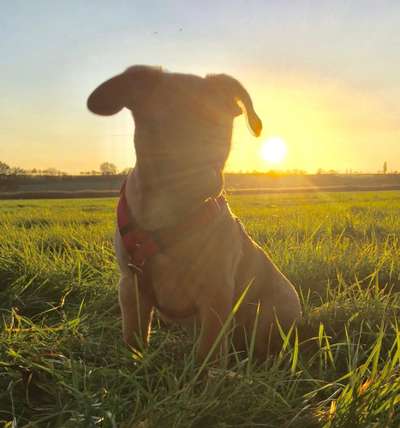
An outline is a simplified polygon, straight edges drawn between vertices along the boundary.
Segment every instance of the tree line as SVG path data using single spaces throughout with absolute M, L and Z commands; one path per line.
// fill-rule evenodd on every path
M 0 161 L 0 176 L 17 176 L 21 175 L 46 176 L 65 176 L 72 175 L 55 168 L 38 169 L 34 168 L 30 170 L 17 167 L 13 167 L 4 162 Z M 100 165 L 98 170 L 82 171 L 78 174 L 84 176 L 99 176 L 122 175 L 127 175 L 132 168 L 126 168 L 118 171 L 116 165 L 110 162 L 103 162 Z M 299 169 L 290 169 L 288 170 L 250 171 L 239 171 L 235 174 L 266 175 L 276 176 L 309 175 L 307 171 Z M 341 175 L 344 173 L 333 169 L 325 169 L 319 168 L 315 171 L 317 175 Z M 382 169 L 375 172 L 378 174 L 400 174 L 400 171 L 389 171 L 387 161 L 384 161 Z M 345 175 L 358 175 L 366 174 L 366 172 L 346 168 Z
M 11 166 L 4 162 L 0 161 L 0 175 L 7 176 L 33 175 L 54 176 L 66 176 L 71 174 L 55 168 L 51 168 L 41 169 L 34 168 L 30 170 L 19 167 L 15 167 Z M 126 168 L 120 171 L 118 171 L 117 167 L 113 163 L 109 162 L 104 162 L 99 166 L 99 170 L 84 171 L 80 172 L 80 175 L 127 175 L 132 168 Z

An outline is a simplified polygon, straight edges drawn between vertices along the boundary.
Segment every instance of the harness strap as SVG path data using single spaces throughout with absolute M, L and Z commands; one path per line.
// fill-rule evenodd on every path
M 177 312 L 165 309 L 158 304 L 152 283 L 151 272 L 146 262 L 153 256 L 161 251 L 161 249 L 172 245 L 178 241 L 188 233 L 197 229 L 211 222 L 223 208 L 227 203 L 225 199 L 222 195 L 217 198 L 210 198 L 203 203 L 200 208 L 196 211 L 183 222 L 173 227 L 161 229 L 154 231 L 148 231 L 141 229 L 132 215 L 129 208 L 126 197 L 126 179 L 121 186 L 120 196 L 117 208 L 117 220 L 119 232 L 124 246 L 129 255 L 130 261 L 129 266 L 138 277 L 139 286 L 148 296 L 159 310 L 169 317 L 174 318 L 185 318 L 193 315 L 193 311 Z
M 117 219 L 118 227 L 124 246 L 130 257 L 132 264 L 139 268 L 143 266 L 146 260 L 160 251 L 160 247 L 150 232 L 144 230 L 139 227 L 130 212 L 125 193 L 126 181 L 122 184 L 117 210 Z
M 163 247 L 169 246 L 176 242 L 189 233 L 197 230 L 210 223 L 220 212 L 227 204 L 225 197 L 221 194 L 218 198 L 208 198 L 200 207 L 197 211 L 196 211 L 183 222 L 170 228 L 166 228 L 156 231 L 156 236 Z

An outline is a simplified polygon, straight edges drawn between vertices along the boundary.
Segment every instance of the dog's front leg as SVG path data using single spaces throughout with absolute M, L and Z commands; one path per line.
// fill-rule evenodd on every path
M 123 336 L 125 343 L 136 349 L 142 349 L 148 342 L 153 307 L 152 303 L 149 299 L 140 289 L 136 275 L 128 274 L 123 274 L 120 279 L 119 286 L 119 301 L 122 315 L 123 331 Z
M 208 300 L 204 300 L 199 308 L 199 314 L 201 330 L 199 343 L 197 353 L 197 358 L 199 362 L 207 361 L 212 364 L 226 366 L 228 351 L 228 338 L 230 331 L 229 318 L 232 308 L 232 298 L 223 293 L 219 293 L 219 295 L 214 295 L 212 301 Z

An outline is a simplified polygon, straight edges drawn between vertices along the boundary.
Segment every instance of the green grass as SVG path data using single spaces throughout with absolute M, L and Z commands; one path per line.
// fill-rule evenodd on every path
M 319 427 L 370 427 L 400 426 L 400 335 L 398 327 L 400 302 L 400 192 L 377 192 L 238 196 L 230 197 L 231 208 L 243 221 L 250 233 L 270 253 L 277 264 L 294 283 L 302 296 L 305 316 L 297 332 L 293 331 L 280 355 L 258 366 L 249 359 L 234 359 L 229 371 L 214 369 L 200 374 L 194 361 L 192 339 L 178 329 L 163 329 L 154 321 L 150 348 L 141 355 L 134 354 L 122 345 L 116 284 L 118 277 L 112 244 L 115 199 L 102 200 L 0 201 L 0 423 L 7 427 L 228 427 Z

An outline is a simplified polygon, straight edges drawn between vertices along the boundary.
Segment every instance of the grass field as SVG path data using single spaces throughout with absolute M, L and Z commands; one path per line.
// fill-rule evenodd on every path
M 400 335 L 398 326 L 400 303 L 400 192 L 348 193 L 231 196 L 230 201 L 233 210 L 243 221 L 251 235 L 270 253 L 277 264 L 294 283 L 302 296 L 305 317 L 297 334 L 293 332 L 279 356 L 258 366 L 250 359 L 233 359 L 231 370 L 200 371 L 193 358 L 191 338 L 178 329 L 164 329 L 154 322 L 150 348 L 139 356 L 122 346 L 116 284 L 117 274 L 112 245 L 115 199 L 0 201 L 0 309 L 2 320 L 0 331 L 0 423 L 7 427 L 213 427 L 393 427 L 400 426 Z

